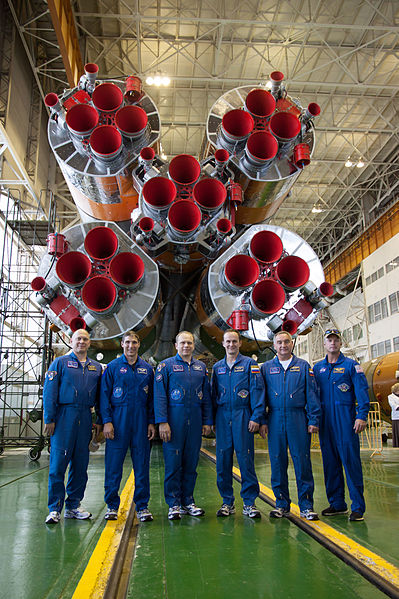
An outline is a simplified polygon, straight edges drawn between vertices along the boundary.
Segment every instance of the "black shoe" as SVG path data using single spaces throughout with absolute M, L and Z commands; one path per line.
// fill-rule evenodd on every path
M 348 513 L 348 509 L 340 510 L 335 509 L 333 506 L 328 506 L 330 507 L 326 508 L 321 512 L 322 516 L 330 516 L 343 515 Z
M 361 513 L 354 511 L 350 513 L 349 520 L 349 521 L 354 522 L 359 521 L 363 521 L 364 519 L 363 515 Z

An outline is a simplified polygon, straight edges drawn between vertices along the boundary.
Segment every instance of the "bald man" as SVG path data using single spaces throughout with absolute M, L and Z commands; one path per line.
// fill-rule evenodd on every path
M 90 335 L 85 329 L 79 329 L 73 333 L 71 340 L 72 352 L 64 356 L 56 358 L 50 366 L 45 378 L 43 393 L 44 421 L 44 433 L 51 437 L 51 447 L 49 473 L 48 502 L 49 514 L 45 520 L 46 524 L 55 524 L 60 521 L 62 509 L 65 501 L 65 518 L 84 520 L 90 518 L 92 514 L 78 508 L 83 498 L 87 482 L 87 470 L 89 459 L 89 444 L 91 439 L 92 423 L 91 409 L 95 406 L 98 413 L 99 392 L 102 369 L 99 363 L 88 358 L 87 354 L 90 344 Z M 69 470 L 66 491 L 64 480 L 68 464 Z

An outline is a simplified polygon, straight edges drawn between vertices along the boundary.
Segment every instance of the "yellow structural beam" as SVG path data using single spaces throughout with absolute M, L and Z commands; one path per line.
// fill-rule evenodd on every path
M 76 86 L 80 77 L 83 73 L 84 67 L 79 46 L 75 22 L 71 6 L 70 0 L 47 0 L 54 28 L 57 38 L 61 54 L 64 64 L 69 84 L 71 88 Z
M 398 202 L 379 218 L 351 244 L 325 267 L 324 271 L 326 279 L 330 284 L 335 284 L 356 267 L 368 256 L 399 232 L 399 202 Z

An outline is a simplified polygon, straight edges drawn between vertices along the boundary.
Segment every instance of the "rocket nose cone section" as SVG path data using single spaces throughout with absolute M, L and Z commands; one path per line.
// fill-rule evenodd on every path
M 117 291 L 113 282 L 107 276 L 95 276 L 86 282 L 82 289 L 81 296 L 83 302 L 89 311 L 101 314 L 102 313 L 109 313 L 117 302 Z
M 281 284 L 288 290 L 295 290 L 303 286 L 308 281 L 310 274 L 310 270 L 308 264 L 301 258 L 297 256 L 287 256 L 278 263 L 276 269 L 276 275 Z
M 201 167 L 198 161 L 193 156 L 185 154 L 181 154 L 172 159 L 169 165 L 169 176 L 177 185 L 193 185 L 198 180 L 201 171 Z
M 255 285 L 251 293 L 250 302 L 255 314 L 262 316 L 273 314 L 283 307 L 285 300 L 285 292 L 281 285 L 276 281 L 272 279 L 263 279 Z
M 262 264 L 271 264 L 279 260 L 283 251 L 283 244 L 279 236 L 275 233 L 271 231 L 260 231 L 252 237 L 249 248 L 250 253 L 252 257 Z
M 115 253 L 118 247 L 118 239 L 116 234 L 111 228 L 103 226 L 92 228 L 87 234 L 84 243 L 85 250 L 92 259 L 102 261 L 110 259 Z
M 86 255 L 78 251 L 71 251 L 64 254 L 57 260 L 56 267 L 56 273 L 58 277 L 62 282 L 71 287 L 77 287 L 83 284 L 87 279 L 90 276 L 92 267 L 90 260 Z

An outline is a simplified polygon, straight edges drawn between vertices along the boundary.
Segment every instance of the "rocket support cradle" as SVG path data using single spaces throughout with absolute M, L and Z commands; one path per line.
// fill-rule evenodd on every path
M 79 328 L 90 328 L 93 340 L 102 341 L 117 337 L 130 328 L 145 333 L 157 320 L 160 306 L 159 269 L 166 273 L 185 273 L 198 270 L 196 301 L 198 319 L 210 335 L 218 340 L 229 326 L 239 329 L 249 340 L 268 342 L 278 330 L 286 330 L 295 335 L 307 331 L 334 290 L 324 279 L 321 264 L 310 246 L 296 234 L 280 227 L 262 223 L 274 215 L 304 167 L 309 164 L 314 145 L 313 120 L 321 110 L 314 102 L 304 109 L 286 94 L 282 73 L 277 71 L 271 74 L 271 93 L 264 87 L 244 87 L 227 92 L 212 107 L 208 120 L 204 157 L 201 162 L 189 155 L 177 155 L 168 164 L 156 155 L 160 132 L 160 119 L 154 103 L 142 90 L 140 80 L 132 75 L 125 83 L 117 81 L 96 82 L 98 66 L 89 62 L 77 88 L 68 91 L 60 98 L 52 93 L 45 97 L 51 113 L 48 130 L 50 143 L 84 223 L 49 236 L 47 253 L 32 284 L 39 302 L 51 321 L 68 334 Z M 127 232 L 131 214 L 131 239 Z M 208 269 L 199 280 L 206 264 Z

